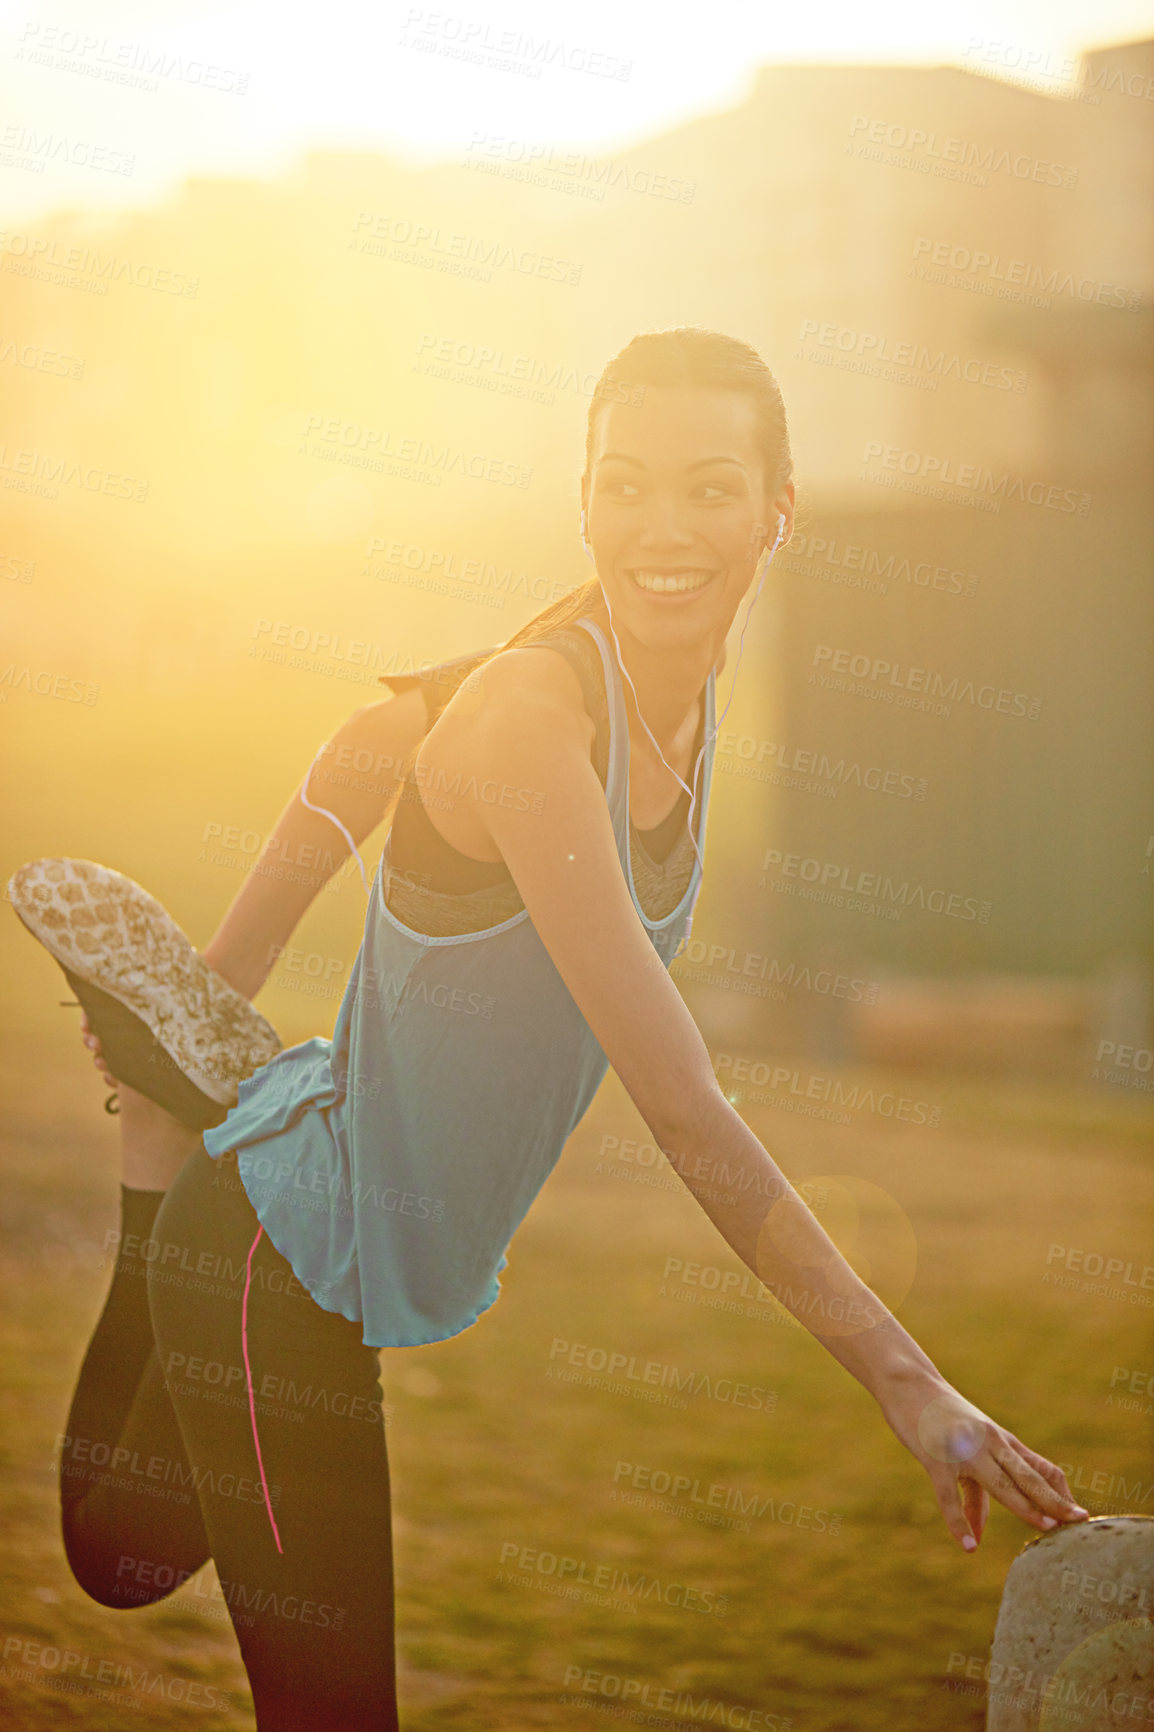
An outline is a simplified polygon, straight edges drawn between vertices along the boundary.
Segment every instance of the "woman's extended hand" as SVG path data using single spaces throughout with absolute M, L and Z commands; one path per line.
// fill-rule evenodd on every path
M 1073 1501 L 1065 1476 L 1057 1465 L 1025 1446 L 1016 1436 L 997 1424 L 945 1382 L 921 1379 L 888 1395 L 881 1403 L 884 1416 L 897 1437 L 927 1472 L 948 1529 L 967 1551 L 977 1549 L 988 1516 L 990 1494 L 1029 1525 L 1042 1531 L 1087 1518 L 1088 1513 Z

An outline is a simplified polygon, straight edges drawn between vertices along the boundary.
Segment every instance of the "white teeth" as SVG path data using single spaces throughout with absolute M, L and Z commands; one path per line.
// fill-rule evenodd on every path
M 674 576 L 668 576 L 655 572 L 635 570 L 631 574 L 633 581 L 643 589 L 659 593 L 692 591 L 701 588 L 709 581 L 712 574 L 708 572 L 699 572 Z

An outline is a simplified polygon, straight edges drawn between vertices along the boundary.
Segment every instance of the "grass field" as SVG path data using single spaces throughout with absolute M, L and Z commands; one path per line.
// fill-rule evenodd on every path
M 402 1709 L 405 1730 L 604 1727 L 617 1698 L 597 1693 L 609 1674 L 668 1708 L 671 1723 L 792 1728 L 792 1732 L 975 1732 L 985 1723 L 982 1697 L 953 1690 L 961 1656 L 987 1656 L 1005 1571 L 1030 1532 L 998 1506 L 975 1558 L 950 1541 L 922 1473 L 889 1435 L 870 1400 L 808 1335 L 767 1304 L 709 1305 L 717 1281 L 741 1267 L 673 1175 L 639 1149 L 615 1161 L 604 1139 L 648 1140 L 635 1109 L 611 1076 L 514 1242 L 499 1305 L 453 1342 L 382 1354 L 395 1499 Z M 901 1087 L 942 1109 L 933 1128 L 860 1112 L 852 1125 L 823 1124 L 756 1104 L 746 1116 L 867 1276 L 959 1388 L 1034 1446 L 1065 1464 L 1091 1510 L 1154 1509 L 1149 1406 L 1110 1388 L 1115 1368 L 1154 1370 L 1152 1291 L 1118 1285 L 1122 1298 L 1046 1281 L 1054 1244 L 1144 1266 L 1150 1237 L 1150 1109 L 1141 1102 L 1071 1090 L 918 1077 Z M 97 1247 L 115 1220 L 117 1131 L 77 1036 L 62 977 L 5 913 L 8 998 L 3 1018 L 3 1525 L 10 1542 L 0 1601 L 0 1725 L 18 1727 L 245 1729 L 253 1724 L 244 1674 L 208 1569 L 177 1598 L 119 1615 L 89 1602 L 69 1576 L 58 1537 L 53 1456 L 76 1372 L 106 1287 Z M 134 814 L 88 794 L 79 819 L 48 805 L 30 765 L 15 765 L 23 815 L 9 839 L 3 873 L 33 854 L 61 851 L 108 859 L 156 887 L 199 939 L 239 878 L 197 867 L 192 839 L 213 805 L 160 774 Z M 755 1408 L 702 1392 L 677 1408 L 577 1380 L 580 1348 L 656 1361 L 767 1390 Z M 664 1600 L 622 1590 L 607 1603 L 561 1595 L 553 1557 L 591 1578 L 602 1565 L 661 1584 Z M 311 1002 L 282 983 L 260 1001 L 288 1041 L 331 1028 L 336 1001 Z M 355 942 L 363 901 L 353 880 L 313 916 L 316 947 L 343 954 Z M 699 1519 L 709 1503 L 652 1496 L 643 1483 L 666 1474 L 745 1508 L 728 1526 Z M 62 1687 L 107 1660 L 122 1683 Z M 703 1265 L 693 1281 L 679 1279 L 669 1260 Z

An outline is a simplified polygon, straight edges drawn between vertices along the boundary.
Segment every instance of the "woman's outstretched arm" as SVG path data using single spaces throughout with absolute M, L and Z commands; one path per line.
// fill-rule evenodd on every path
M 211 967 L 247 998 L 254 998 L 308 907 L 351 851 L 333 821 L 304 805 L 300 797 L 303 780 L 284 809 L 272 833 L 202 954 Z M 428 721 L 424 689 L 414 688 L 356 711 L 334 735 L 308 777 L 307 795 L 314 805 L 328 807 L 359 845 L 380 823 L 410 755 L 425 732 Z M 82 1012 L 82 1034 L 97 1067 L 110 1085 L 117 1083 L 104 1060 L 99 1041 Z
M 509 868 L 536 929 L 578 1006 L 655 1138 L 706 1214 L 749 1268 L 877 1401 L 889 1426 L 928 1474 L 948 1529 L 969 1550 L 980 1537 L 991 1494 L 1036 1529 L 1083 1518 L 1057 1465 L 1029 1449 L 955 1391 L 910 1335 L 854 1271 L 720 1089 L 703 1039 L 636 913 L 620 864 L 604 792 L 589 760 L 589 730 L 576 681 L 549 649 L 509 652 L 481 670 L 474 692 L 456 697 L 421 749 L 422 757 L 475 776 L 531 791 L 534 799 L 503 805 L 479 802 L 456 822 L 481 825 Z M 731 1200 L 734 1175 L 757 1181 L 738 1184 L 739 1200 Z M 710 1176 L 728 1168 L 724 1187 Z
M 303 779 L 203 953 L 210 966 L 245 996 L 253 999 L 310 904 L 350 854 L 349 846 L 333 821 L 302 802 Z M 428 726 L 424 692 L 415 689 L 357 710 L 332 738 L 308 777 L 307 796 L 314 806 L 329 808 L 359 845 L 379 824 L 401 778 L 405 764 Z

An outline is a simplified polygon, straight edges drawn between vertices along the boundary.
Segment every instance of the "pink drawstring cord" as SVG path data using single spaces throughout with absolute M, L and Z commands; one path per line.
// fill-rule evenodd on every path
M 246 1277 L 242 1302 L 242 1348 L 246 1377 L 253 1435 L 264 1500 L 278 1551 L 283 1554 L 283 1549 L 273 1511 L 262 1457 L 257 1425 L 254 1392 L 248 1348 L 247 1328 L 248 1302 L 252 1276 L 252 1257 L 263 1234 L 263 1226 L 260 1226 L 249 1250 L 246 1266 Z

